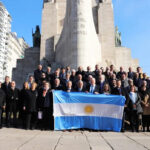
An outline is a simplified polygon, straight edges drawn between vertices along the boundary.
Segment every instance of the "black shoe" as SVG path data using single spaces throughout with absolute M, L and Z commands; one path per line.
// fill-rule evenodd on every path
M 122 130 L 120 131 L 124 133 L 126 131 L 124 129 L 120 129 Z

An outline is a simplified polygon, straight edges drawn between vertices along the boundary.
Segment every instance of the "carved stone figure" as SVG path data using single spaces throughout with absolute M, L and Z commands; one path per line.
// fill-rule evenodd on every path
M 116 25 L 115 32 L 115 43 L 116 47 L 122 46 L 121 45 L 122 42 L 121 37 L 121 32 L 118 31 L 118 27 Z
M 40 29 L 38 25 L 37 24 L 35 33 L 32 32 L 33 42 L 33 47 L 40 47 L 41 38 Z

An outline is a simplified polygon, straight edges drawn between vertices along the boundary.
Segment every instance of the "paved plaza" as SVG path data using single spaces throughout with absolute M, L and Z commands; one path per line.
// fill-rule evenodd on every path
M 99 132 L 79 131 L 67 132 L 55 131 L 42 131 L 38 130 L 30 131 L 32 130 L 11 129 L 4 128 L 0 130 L 0 150 L 146 150 L 150 149 L 150 133 L 147 132 L 143 133 L 142 132 L 138 133 L 124 132 L 126 133 L 105 132 Z

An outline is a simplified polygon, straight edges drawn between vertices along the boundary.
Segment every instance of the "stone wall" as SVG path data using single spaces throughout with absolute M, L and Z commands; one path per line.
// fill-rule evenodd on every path
M 28 48 L 30 49 L 26 49 L 25 54 L 25 55 L 24 59 L 18 59 L 17 62 L 17 67 L 13 69 L 12 78 L 12 80 L 16 81 L 17 88 L 21 89 L 24 82 L 28 80 L 29 75 L 33 75 L 34 71 L 37 67 L 40 62 L 39 59 L 40 61 L 40 49 L 38 48 Z

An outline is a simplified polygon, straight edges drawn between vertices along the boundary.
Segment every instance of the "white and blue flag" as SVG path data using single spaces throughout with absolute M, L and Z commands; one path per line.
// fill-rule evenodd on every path
M 53 92 L 54 108 L 54 122 L 55 130 L 59 130 L 74 129 L 84 128 L 98 130 L 108 130 L 120 132 L 122 125 L 123 110 L 124 112 L 125 97 L 121 96 L 113 95 L 99 95 L 91 94 L 76 92 L 71 92 L 55 91 Z

